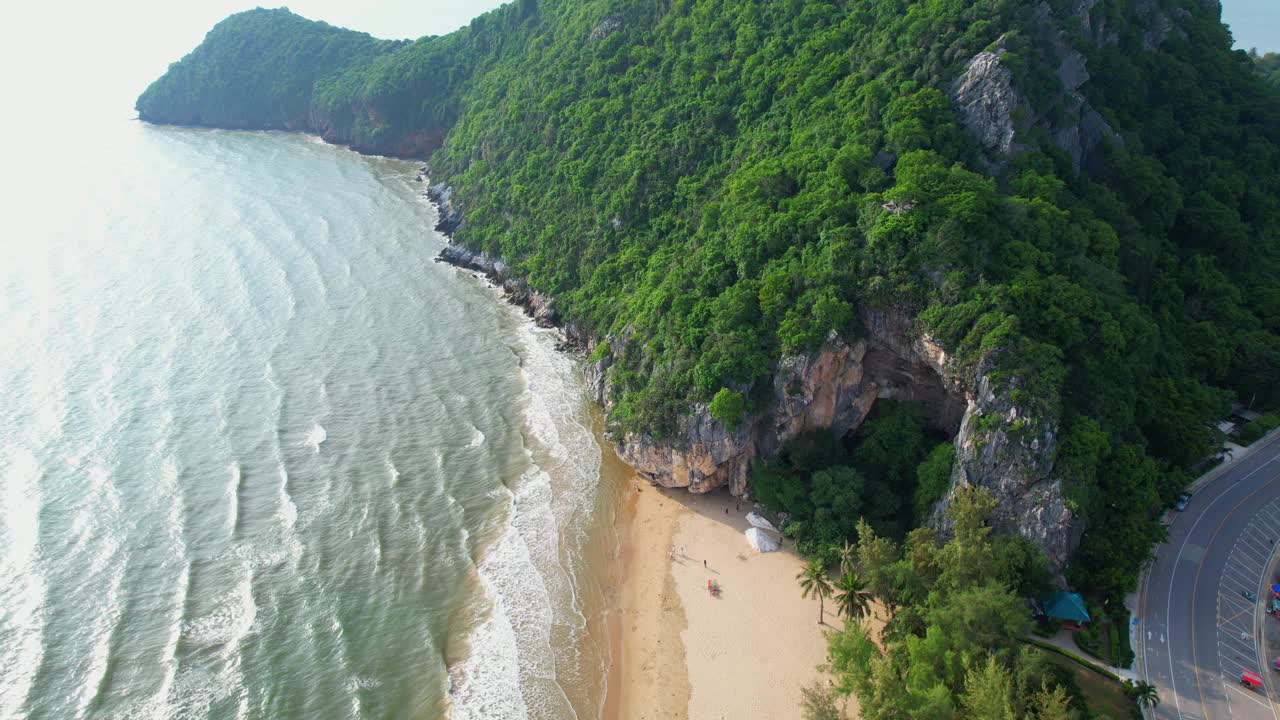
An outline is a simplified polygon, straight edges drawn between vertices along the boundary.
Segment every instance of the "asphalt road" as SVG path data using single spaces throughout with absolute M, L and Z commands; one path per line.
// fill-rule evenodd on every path
M 1139 598 L 1138 675 L 1157 687 L 1160 700 L 1153 717 L 1246 720 L 1280 720 L 1280 693 L 1276 692 L 1279 676 L 1259 652 L 1262 623 L 1280 622 L 1262 614 L 1262 603 L 1269 594 L 1268 564 L 1280 538 L 1280 438 L 1279 434 L 1262 441 L 1256 449 L 1199 490 L 1170 526 L 1168 542 L 1159 546 Z M 1267 692 L 1251 691 L 1240 684 L 1240 674 L 1247 670 L 1260 674 L 1268 683 Z M 1247 600 L 1245 592 L 1256 594 L 1258 602 Z

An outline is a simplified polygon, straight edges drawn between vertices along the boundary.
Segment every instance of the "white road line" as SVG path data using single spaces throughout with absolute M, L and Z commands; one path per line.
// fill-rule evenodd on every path
M 1264 560 L 1266 550 L 1265 546 L 1259 545 L 1252 541 L 1239 543 L 1233 550 L 1232 554 L 1241 558 L 1252 564 L 1260 564 Z
M 1245 645 L 1243 641 L 1238 640 L 1238 635 L 1234 636 L 1220 636 L 1219 641 L 1219 652 L 1229 652 L 1233 656 L 1248 656 L 1246 657 L 1237 657 L 1242 662 L 1247 662 L 1251 664 L 1256 664 L 1256 646 L 1252 644 Z
M 1237 678 L 1236 681 L 1231 683 L 1224 683 L 1225 686 L 1235 691 L 1236 695 L 1247 699 L 1265 708 L 1272 709 L 1270 704 L 1261 700 L 1257 697 L 1256 691 L 1249 690 L 1245 690 L 1239 685 L 1239 681 Z
M 1253 667 L 1245 665 L 1227 656 L 1221 656 L 1220 659 L 1237 667 L 1242 671 L 1257 672 L 1257 669 Z M 1229 676 L 1237 677 L 1235 678 L 1238 679 L 1239 673 L 1232 675 L 1228 673 Z
M 1238 486 L 1242 482 L 1266 467 L 1277 458 L 1273 456 L 1233 483 L 1232 487 L 1228 487 L 1215 496 L 1196 518 L 1175 555 L 1170 573 L 1165 609 L 1165 628 L 1170 626 L 1169 618 L 1177 567 L 1181 560 L 1182 555 L 1200 522 L 1211 508 L 1224 498 L 1231 494 L 1231 490 Z M 1177 685 L 1173 654 L 1169 652 L 1170 683 L 1175 701 L 1175 706 L 1180 717 L 1182 717 L 1180 696 L 1177 690 Z M 1145 656 L 1146 647 L 1144 644 L 1144 668 L 1146 667 Z
M 1260 528 L 1267 531 L 1269 539 L 1277 539 L 1277 535 L 1280 535 L 1280 527 L 1270 520 L 1267 512 L 1262 512 L 1255 518 L 1255 522 L 1259 522 Z M 1270 514 L 1275 514 L 1276 510 L 1274 503 L 1269 506 Z
M 1251 624 L 1247 627 L 1239 624 L 1240 618 L 1234 616 L 1230 618 L 1218 617 L 1218 627 L 1220 631 L 1229 633 L 1234 637 L 1240 637 L 1242 632 L 1247 636 L 1252 636 L 1252 618 L 1249 618 Z
M 1228 566 L 1224 568 L 1222 588 L 1230 588 L 1230 593 L 1242 599 L 1245 599 L 1240 591 L 1246 591 L 1253 592 L 1256 585 L 1258 574 L 1256 570 L 1251 573 L 1243 569 L 1232 566 Z M 1233 577 L 1228 577 L 1227 572 L 1232 572 Z M 1228 582 L 1233 583 L 1229 586 L 1227 584 Z
M 1257 518 L 1255 515 L 1255 520 L 1245 527 L 1244 534 L 1248 536 L 1261 547 L 1269 547 L 1270 542 L 1273 538 L 1268 536 L 1257 524 Z
M 1225 647 L 1235 655 L 1245 655 L 1251 658 L 1256 658 L 1256 645 L 1251 643 L 1247 644 L 1236 635 L 1223 634 L 1219 636 L 1219 649 L 1220 653 Z

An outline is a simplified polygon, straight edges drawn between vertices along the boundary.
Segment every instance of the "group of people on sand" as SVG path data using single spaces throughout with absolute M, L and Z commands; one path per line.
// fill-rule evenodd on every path
M 681 545 L 672 544 L 669 553 L 670 560 L 676 560 L 678 556 L 682 558 L 688 558 L 688 557 L 685 551 L 685 546 Z M 704 568 L 707 568 L 707 562 L 704 558 Z

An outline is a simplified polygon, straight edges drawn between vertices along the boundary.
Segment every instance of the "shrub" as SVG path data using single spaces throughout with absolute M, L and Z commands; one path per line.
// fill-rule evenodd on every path
M 712 416 L 731 431 L 737 429 L 741 422 L 745 409 L 745 397 L 740 393 L 722 387 L 714 396 L 709 406 L 709 410 Z
M 1268 432 L 1273 429 L 1280 426 L 1280 414 L 1274 413 L 1269 413 L 1244 425 L 1239 432 L 1239 438 L 1247 445 L 1259 439 Z

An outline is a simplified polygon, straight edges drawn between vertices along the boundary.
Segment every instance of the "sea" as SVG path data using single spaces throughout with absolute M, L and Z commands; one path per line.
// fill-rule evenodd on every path
M 304 135 L 152 126 L 120 115 L 67 140 L 74 152 L 29 153 L 30 173 L 10 163 L 5 175 L 25 178 L 8 196 L 0 247 L 0 718 L 551 719 L 600 717 L 611 659 L 606 627 L 618 553 L 614 521 L 622 484 L 581 376 L 581 360 L 556 350 L 558 331 L 537 328 L 483 279 L 432 260 L 444 245 L 415 162 L 364 156 Z

